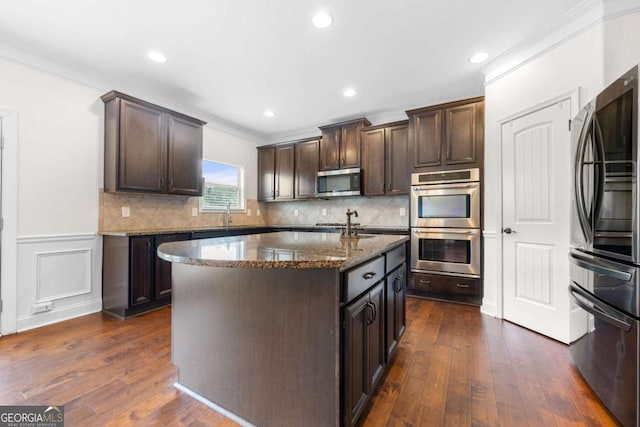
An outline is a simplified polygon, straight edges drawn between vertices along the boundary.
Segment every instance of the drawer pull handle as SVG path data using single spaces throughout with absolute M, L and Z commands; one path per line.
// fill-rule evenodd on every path
M 368 280 L 376 276 L 376 273 L 374 272 L 366 272 L 368 273 L 364 273 L 362 277 L 366 280 Z
M 464 284 L 458 283 L 455 285 L 459 288 L 469 288 L 469 285 L 468 284 Z
M 427 285 L 431 284 L 431 281 L 429 280 L 424 280 L 420 279 L 419 282 L 419 283 L 423 284 L 427 284 Z

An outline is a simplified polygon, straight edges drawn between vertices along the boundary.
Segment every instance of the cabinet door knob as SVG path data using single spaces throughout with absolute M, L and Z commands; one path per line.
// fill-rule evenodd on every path
M 374 272 L 366 272 L 368 273 L 364 273 L 362 277 L 366 280 L 368 280 L 376 276 L 376 273 Z

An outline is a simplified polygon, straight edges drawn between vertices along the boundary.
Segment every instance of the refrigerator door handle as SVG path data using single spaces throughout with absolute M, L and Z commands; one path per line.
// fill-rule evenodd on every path
M 587 201 L 585 200 L 584 185 L 584 157 L 587 146 L 590 126 L 593 114 L 593 108 L 587 107 L 586 116 L 579 137 L 578 143 L 576 149 L 576 155 L 574 167 L 574 181 L 578 219 L 587 242 L 591 242 L 593 238 L 592 233 L 592 228 L 589 222 L 589 216 L 587 212 Z
M 597 119 L 597 115 L 593 114 L 593 120 L 594 132 L 593 137 L 597 158 L 594 157 L 594 173 L 597 177 L 596 184 L 596 188 L 594 188 L 594 200 L 593 217 L 594 231 L 595 231 L 602 206 L 602 202 L 604 197 L 604 189 L 606 174 L 606 163 L 602 132 Z
M 575 303 L 580 307 L 593 315 L 602 319 L 608 323 L 626 332 L 633 326 L 623 320 L 616 317 L 603 308 L 597 305 L 595 301 L 588 296 L 585 292 L 581 291 L 573 286 L 570 286 L 570 292 Z M 592 305 L 587 304 L 582 298 L 587 299 Z
M 587 256 L 571 252 L 570 257 L 572 262 L 581 267 L 594 272 L 628 282 L 632 279 L 632 272 L 615 269 L 608 265 L 602 261 L 591 258 Z

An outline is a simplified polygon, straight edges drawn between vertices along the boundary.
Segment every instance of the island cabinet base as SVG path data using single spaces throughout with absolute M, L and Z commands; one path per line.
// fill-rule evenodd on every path
M 180 384 L 252 424 L 262 426 L 338 426 L 340 421 L 340 276 L 338 269 L 288 269 L 224 268 L 174 263 L 172 271 L 173 292 L 172 325 L 172 361 L 177 366 Z

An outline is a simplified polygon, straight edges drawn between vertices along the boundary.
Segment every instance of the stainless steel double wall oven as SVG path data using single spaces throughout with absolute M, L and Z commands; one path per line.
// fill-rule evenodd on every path
M 574 176 L 571 237 L 571 279 L 569 289 L 574 305 L 571 328 L 579 337 L 571 343 L 570 350 L 575 365 L 597 395 L 623 426 L 639 426 L 638 355 L 640 315 L 638 285 L 640 280 L 640 225 L 638 168 L 638 67 L 634 67 L 587 104 L 573 121 L 572 129 L 573 169 Z
M 411 267 L 413 272 L 479 278 L 481 270 L 481 255 L 480 178 L 479 169 L 418 173 L 413 174 L 410 205 L 411 209 Z

